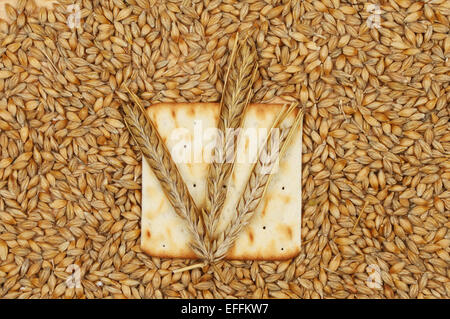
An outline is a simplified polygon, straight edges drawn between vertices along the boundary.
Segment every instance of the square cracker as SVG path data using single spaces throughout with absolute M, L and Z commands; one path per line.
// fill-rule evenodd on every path
M 302 138 L 300 128 L 295 134 L 284 156 L 279 160 L 279 164 L 269 183 L 266 194 L 261 201 L 250 223 L 240 235 L 226 258 L 240 260 L 283 260 L 295 257 L 300 252 L 301 238 L 300 234 L 301 224 L 301 166 Z M 172 155 L 194 201 L 199 208 L 205 207 L 207 190 L 206 181 L 210 156 L 207 150 L 199 148 L 193 141 L 201 135 L 204 147 L 213 141 L 206 129 L 216 127 L 219 115 L 219 103 L 160 103 L 147 108 L 147 112 Z M 181 218 L 177 215 L 165 195 L 158 181 L 145 160 L 143 159 L 142 181 L 143 185 L 142 198 L 141 247 L 148 255 L 165 258 L 197 258 L 188 245 L 190 237 Z M 242 133 L 237 142 L 237 157 L 244 149 L 247 153 L 235 165 L 227 187 L 227 196 L 218 225 L 218 232 L 222 232 L 230 221 L 239 200 L 247 183 L 254 163 L 249 160 L 249 142 L 256 136 Z M 251 132 L 247 128 L 267 129 L 257 136 L 259 143 L 264 139 L 276 116 L 283 109 L 281 104 L 249 104 L 243 122 L 243 132 Z M 295 116 L 295 111 L 283 122 L 284 126 L 291 125 Z

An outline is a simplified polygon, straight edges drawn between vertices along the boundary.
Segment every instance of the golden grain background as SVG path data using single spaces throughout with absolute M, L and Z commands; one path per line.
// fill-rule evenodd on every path
M 134 0 L 61 0 L 54 11 L 33 7 L 32 1 L 18 0 L 16 9 L 8 5 L 5 11 L 12 23 L 0 22 L 0 298 L 8 298 L 366 298 L 450 298 L 450 129 L 449 125 L 450 75 L 449 1 L 442 0 L 421 1 L 401 0 L 377 1 L 343 0 L 186 0 L 182 1 Z M 228 57 L 237 31 L 252 37 L 258 50 L 259 71 L 253 102 L 267 102 L 276 97 L 299 100 L 306 106 L 304 117 L 302 251 L 296 259 L 280 262 L 224 261 L 217 265 L 223 278 L 207 267 L 173 274 L 171 270 L 192 264 L 196 261 L 151 258 L 140 250 L 141 156 L 124 124 L 121 106 L 129 97 L 120 87 L 125 81 L 147 106 L 157 102 L 219 102 Z M 79 266 L 81 282 L 72 289 L 65 282 Z M 76 22 L 81 21 L 77 27 L 70 29 L 67 22 Z

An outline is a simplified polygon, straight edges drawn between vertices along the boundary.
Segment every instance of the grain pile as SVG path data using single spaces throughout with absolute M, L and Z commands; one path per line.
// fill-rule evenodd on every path
M 25 9 L 26 0 L 19 0 L 17 10 L 6 8 L 14 24 L 0 23 L 0 298 L 157 298 L 176 297 L 207 298 L 213 297 L 336 298 L 450 298 L 450 130 L 449 126 L 450 72 L 449 1 L 442 0 L 415 2 L 408 0 L 381 1 L 377 10 L 364 1 L 254 0 L 205 1 L 107 0 L 79 1 L 81 24 L 72 30 L 67 26 L 69 0 L 60 1 L 55 11 Z M 139 151 L 126 130 L 120 107 L 128 98 L 120 86 L 127 81 L 146 106 L 156 102 L 207 102 L 220 100 L 228 56 L 237 31 L 254 37 L 258 52 L 259 76 L 255 83 L 254 102 L 269 101 L 276 96 L 299 100 L 306 105 L 304 123 L 302 253 L 296 259 L 283 262 L 220 262 L 221 278 L 208 267 L 172 274 L 172 270 L 196 261 L 149 258 L 140 249 L 141 160 Z M 81 284 L 71 289 L 66 283 L 74 264 L 80 266 Z M 370 288 L 366 279 L 378 272 L 381 289 Z

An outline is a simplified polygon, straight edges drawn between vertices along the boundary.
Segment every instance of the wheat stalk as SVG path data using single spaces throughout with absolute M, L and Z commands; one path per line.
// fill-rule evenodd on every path
M 127 104 L 123 105 L 125 123 L 132 136 L 161 185 L 167 197 L 178 216 L 183 219 L 192 238 L 190 246 L 196 255 L 200 258 L 207 260 L 211 259 L 208 254 L 208 250 L 203 241 L 203 229 L 198 208 L 196 206 L 171 156 L 164 143 L 142 105 L 136 100 L 134 107 Z M 129 91 L 134 99 L 133 94 Z
M 268 185 L 272 176 L 271 172 L 278 159 L 282 157 L 299 126 L 303 118 L 303 110 L 299 110 L 292 126 L 280 130 L 279 136 L 273 135 L 273 127 L 270 131 L 265 143 L 266 153 L 269 157 L 266 159 L 260 154 L 257 162 L 254 166 L 248 182 L 237 206 L 237 213 L 233 216 L 232 220 L 224 232 L 219 235 L 218 239 L 213 242 L 212 247 L 215 249 L 213 253 L 213 258 L 215 262 L 219 261 L 226 257 L 227 253 L 243 230 L 249 223 L 266 191 Z M 274 145 L 273 140 L 278 137 L 281 148 L 279 152 L 273 152 L 272 148 Z M 292 108 L 282 116 L 286 118 Z M 275 126 L 277 120 L 275 120 L 274 125 Z
M 238 43 L 238 36 L 237 34 L 226 76 L 224 90 L 220 104 L 220 114 L 218 128 L 222 133 L 225 138 L 225 143 L 218 138 L 215 150 L 216 159 L 210 164 L 207 180 L 207 202 L 209 214 L 205 211 L 204 215 L 206 234 L 211 240 L 216 230 L 220 213 L 225 201 L 227 191 L 226 184 L 231 174 L 233 166 L 235 154 L 235 149 L 234 136 L 228 136 L 229 129 L 236 129 L 240 127 L 246 108 L 253 94 L 252 89 L 256 74 L 257 68 L 257 57 L 255 48 L 253 44 L 249 43 L 248 38 Z M 234 155 L 232 159 L 228 158 L 230 154 Z

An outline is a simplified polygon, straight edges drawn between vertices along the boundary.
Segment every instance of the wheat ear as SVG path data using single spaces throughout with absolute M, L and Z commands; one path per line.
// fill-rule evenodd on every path
M 218 136 L 214 155 L 215 157 L 209 168 L 207 180 L 207 205 L 209 213 L 205 211 L 204 217 L 207 238 L 212 239 L 216 230 L 221 210 L 225 201 L 227 191 L 226 184 L 231 174 L 235 157 L 235 149 L 234 136 L 228 136 L 227 132 L 232 131 L 240 127 L 247 106 L 253 94 L 252 87 L 256 77 L 257 67 L 257 59 L 256 50 L 253 44 L 247 38 L 239 42 L 237 34 L 231 57 L 228 70 L 226 76 L 224 90 L 220 104 L 220 112 L 218 128 L 225 139 L 225 144 Z

